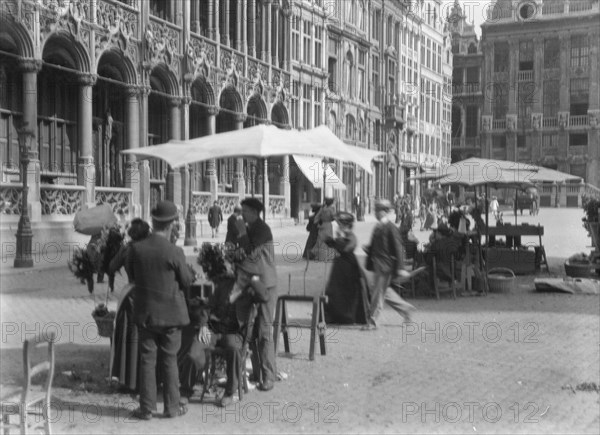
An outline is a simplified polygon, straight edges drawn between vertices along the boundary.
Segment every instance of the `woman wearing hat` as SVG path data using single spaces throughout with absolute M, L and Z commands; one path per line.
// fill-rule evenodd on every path
M 352 214 L 345 212 L 335 214 L 335 219 L 338 225 L 337 234 L 327 239 L 325 243 L 330 247 L 336 250 L 340 255 L 335 258 L 325 293 L 328 297 L 328 302 L 325 307 L 325 317 L 327 323 L 338 324 L 366 324 L 367 318 L 369 297 L 366 277 L 360 266 L 354 253 L 357 243 L 357 239 L 352 230 L 354 219 Z
M 333 198 L 325 198 L 325 203 L 317 213 L 315 216 L 314 221 L 318 226 L 318 237 L 316 245 L 313 249 L 315 253 L 315 259 L 318 261 L 326 261 L 334 258 L 334 254 L 325 243 L 326 239 L 333 237 L 333 227 L 332 223 L 334 220 L 336 212 Z

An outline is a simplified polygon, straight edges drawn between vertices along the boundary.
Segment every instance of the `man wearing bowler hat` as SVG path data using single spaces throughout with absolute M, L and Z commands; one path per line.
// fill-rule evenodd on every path
M 404 255 L 400 232 L 388 216 L 393 206 L 389 200 L 383 199 L 376 202 L 375 207 L 375 212 L 378 222 L 373 230 L 370 245 L 366 248 L 367 254 L 367 270 L 372 270 L 376 278 L 371 296 L 370 311 L 364 330 L 373 330 L 377 328 L 377 320 L 383 308 L 384 300 L 396 311 L 402 315 L 406 321 L 410 321 L 410 313 L 416 308 L 402 299 L 390 286 L 393 278 L 397 276 L 403 279 L 408 279 L 410 275 L 404 268 L 403 259 Z
M 261 391 L 267 391 L 273 388 L 276 377 L 276 368 L 272 325 L 277 297 L 277 277 L 274 260 L 273 236 L 270 228 L 260 217 L 260 213 L 265 211 L 263 205 L 257 198 L 246 198 L 241 203 L 243 220 L 237 220 L 236 224 L 238 232 L 238 244 L 245 252 L 248 258 L 238 266 L 242 270 L 253 275 L 253 279 L 259 280 L 267 290 L 266 301 L 259 303 L 251 342 L 253 370 L 253 377 L 257 382 L 261 376 L 262 380 L 258 387 Z M 243 319 L 247 318 L 252 302 L 248 297 L 240 297 L 236 302 L 236 307 L 238 318 Z
M 131 245 L 131 254 L 128 259 L 134 285 L 134 302 L 133 319 L 139 329 L 140 368 L 139 375 L 140 407 L 132 413 L 134 418 L 148 420 L 152 419 L 152 411 L 156 409 L 157 390 L 156 375 L 157 358 L 163 380 L 164 417 L 170 418 L 183 415 L 187 412 L 186 406 L 180 403 L 179 378 L 177 355 L 181 345 L 181 328 L 190 322 L 186 301 L 186 297 L 193 278 L 185 260 L 183 250 L 170 242 L 170 238 L 174 223 L 178 216 L 177 207 L 170 201 L 160 201 L 151 212 L 153 232 L 143 240 Z

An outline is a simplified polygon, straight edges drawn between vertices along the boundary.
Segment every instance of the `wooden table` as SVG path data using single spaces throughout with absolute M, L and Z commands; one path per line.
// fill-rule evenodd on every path
M 537 236 L 539 240 L 539 248 L 541 252 L 541 264 L 545 265 L 548 270 L 548 264 L 544 246 L 542 242 L 542 237 L 544 234 L 544 227 L 540 225 L 505 225 L 493 227 L 488 227 L 488 236 L 520 237 L 525 236 Z M 492 247 L 488 247 L 488 251 L 493 248 Z

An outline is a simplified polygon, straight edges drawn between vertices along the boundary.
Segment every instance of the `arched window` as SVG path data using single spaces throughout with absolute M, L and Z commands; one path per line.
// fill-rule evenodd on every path
M 477 48 L 476 44 L 472 42 L 472 43 L 469 44 L 468 51 L 469 54 L 473 54 L 477 53 Z
M 347 139 L 354 140 L 356 139 L 356 125 L 354 117 L 351 115 L 346 115 L 346 135 L 345 135 Z
M 358 140 L 361 142 L 365 140 L 364 133 L 364 123 L 362 119 L 360 118 L 359 117 L 358 128 Z
M 328 126 L 331 131 L 335 133 L 337 133 L 337 122 L 336 115 L 334 111 L 330 111 L 329 114 L 328 122 Z

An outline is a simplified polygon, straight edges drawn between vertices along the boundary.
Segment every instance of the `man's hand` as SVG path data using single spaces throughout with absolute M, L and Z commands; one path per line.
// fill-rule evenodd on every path
M 397 275 L 401 277 L 406 278 L 410 277 L 410 272 L 404 269 L 398 269 L 397 274 Z
M 207 345 L 210 343 L 210 332 L 208 328 L 209 327 L 205 325 L 200 328 L 199 335 L 198 337 L 200 342 Z

